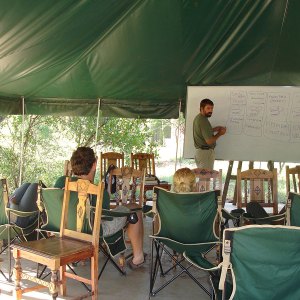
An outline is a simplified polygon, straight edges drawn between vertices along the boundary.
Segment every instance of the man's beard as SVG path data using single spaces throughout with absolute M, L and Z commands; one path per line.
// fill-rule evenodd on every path
M 207 114 L 206 112 L 205 117 L 209 118 L 213 115 L 212 114 L 211 112 L 208 113 Z

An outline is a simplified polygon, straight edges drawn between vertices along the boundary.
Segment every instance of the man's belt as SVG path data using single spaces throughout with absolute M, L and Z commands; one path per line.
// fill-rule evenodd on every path
M 212 147 L 204 145 L 205 146 L 200 146 L 200 149 L 205 150 L 215 149 L 213 148 L 215 147 Z

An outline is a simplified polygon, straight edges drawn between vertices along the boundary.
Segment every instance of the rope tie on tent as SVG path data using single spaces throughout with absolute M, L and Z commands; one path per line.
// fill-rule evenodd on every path
M 25 123 L 25 100 L 24 96 L 21 97 L 22 103 L 22 127 L 21 136 L 20 153 L 20 159 L 19 176 L 19 186 L 21 186 L 22 182 L 22 178 L 23 160 L 23 156 L 24 152 L 23 151 L 24 141 Z

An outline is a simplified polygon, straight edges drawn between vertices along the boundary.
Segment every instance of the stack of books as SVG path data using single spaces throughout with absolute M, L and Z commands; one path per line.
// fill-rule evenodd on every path
M 158 179 L 154 176 L 146 176 L 145 179 L 145 185 L 152 185 L 159 184 Z

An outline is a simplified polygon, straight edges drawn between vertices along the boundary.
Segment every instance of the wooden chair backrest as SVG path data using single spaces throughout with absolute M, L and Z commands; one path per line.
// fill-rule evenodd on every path
M 288 166 L 286 166 L 286 189 L 287 195 L 288 195 L 290 191 L 297 193 L 299 193 L 300 191 L 300 167 L 299 165 L 292 168 L 291 168 Z M 290 189 L 293 188 L 293 190 Z
M 144 197 L 145 170 L 138 170 L 131 167 L 123 167 L 119 168 L 113 169 L 110 173 L 108 185 L 108 191 L 111 196 L 111 192 L 112 180 L 113 176 L 116 176 L 116 188 L 115 199 L 117 203 L 120 202 L 125 205 L 128 201 L 134 204 L 138 199 L 139 204 L 142 205 Z M 137 189 L 139 191 L 137 194 Z
M 64 170 L 63 174 L 64 176 L 68 176 L 69 177 L 73 175 L 73 173 L 71 163 L 69 160 L 65 160 L 64 166 Z
M 76 181 L 70 181 L 68 177 L 66 180 L 64 194 L 60 232 L 60 237 L 67 237 L 87 242 L 91 242 L 94 246 L 99 247 L 100 223 L 101 219 L 103 196 L 104 184 L 100 182 L 98 186 L 91 183 L 87 180 L 79 179 Z M 89 195 L 94 195 L 97 197 L 95 215 L 93 227 L 93 231 L 92 235 L 87 233 L 82 232 L 84 221 L 86 214 L 86 203 L 89 199 Z M 71 192 L 75 192 L 78 196 L 77 213 L 77 217 L 76 230 L 68 229 L 67 222 L 69 220 L 67 219 Z
M 278 196 L 277 183 L 278 185 L 277 176 L 277 170 L 275 167 L 272 171 L 260 169 L 251 169 L 242 172 L 239 168 L 237 174 L 237 200 L 238 208 L 248 205 L 246 204 L 251 201 L 256 201 L 260 203 L 263 207 L 272 207 L 274 215 L 278 213 Z
M 155 167 L 154 154 L 152 153 L 134 153 L 136 154 L 131 153 L 131 167 L 136 169 L 141 170 L 145 169 L 146 175 L 156 175 L 155 171 Z
M 222 195 L 222 171 L 220 168 L 217 172 L 217 170 L 212 170 L 200 168 L 194 168 L 196 169 L 192 169 L 196 177 L 196 191 L 199 192 L 203 192 L 213 190 L 220 190 Z
M 109 152 L 103 153 L 101 151 L 100 158 L 100 181 L 103 179 L 107 171 L 109 166 L 112 165 L 116 166 L 118 168 L 124 167 L 124 153 L 113 152 Z

